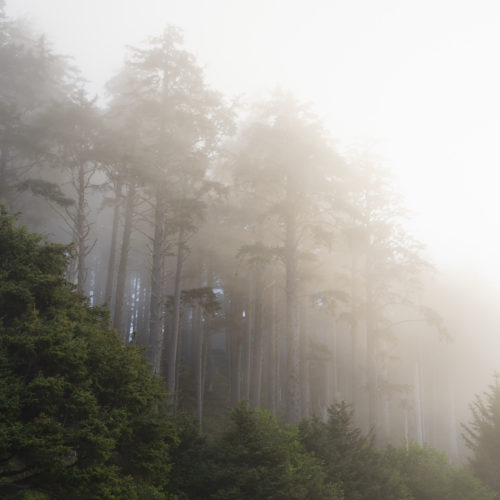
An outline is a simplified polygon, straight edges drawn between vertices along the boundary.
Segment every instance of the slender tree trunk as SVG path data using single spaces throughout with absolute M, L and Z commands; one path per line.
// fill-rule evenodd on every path
M 359 323 L 359 309 L 358 305 L 359 297 L 359 293 L 357 285 L 357 272 L 356 257 L 353 250 L 351 250 L 351 361 L 350 365 L 351 393 L 351 400 L 354 407 L 355 411 L 359 405 L 359 395 L 360 385 L 358 359 L 357 355 L 358 353 Z
M 414 387 L 414 402 L 415 408 L 416 430 L 416 437 L 417 443 L 421 446 L 423 446 L 424 440 L 423 417 L 422 403 L 421 390 L 421 379 L 420 366 L 419 361 L 415 364 Z
M 450 419 L 451 423 L 450 428 L 450 442 L 451 456 L 452 460 L 456 461 L 459 459 L 458 438 L 459 435 L 458 428 L 456 410 L 455 394 L 453 381 L 450 380 L 448 387 L 449 397 Z
M 338 358 L 339 360 L 338 351 L 338 336 L 337 325 L 332 321 L 332 338 L 333 342 L 332 357 L 331 370 L 333 401 L 339 403 L 341 399 L 341 396 L 339 388 L 338 365 Z
M 252 325 L 253 310 L 252 303 L 252 280 L 250 275 L 248 278 L 248 295 L 247 293 L 248 301 L 245 311 L 245 315 L 243 347 L 243 357 L 242 361 L 243 375 L 242 379 L 243 385 L 241 392 L 241 397 L 249 402 L 250 396 L 251 365 Z
M 164 237 L 165 215 L 165 205 L 160 187 L 157 187 L 154 220 L 154 230 L 152 256 L 150 304 L 150 316 L 149 320 L 150 328 L 150 339 L 152 351 L 152 361 L 153 373 L 161 374 L 161 363 L 163 347 L 163 306 L 163 288 L 162 284 L 163 270 L 163 249 Z
M 241 398 L 241 354 L 240 337 L 241 311 L 237 304 L 235 303 L 236 299 L 231 297 L 230 309 L 229 313 L 230 321 L 230 327 L 228 343 L 229 347 L 229 364 L 230 400 L 233 407 L 237 406 Z
M 202 369 L 201 392 L 201 397 L 203 401 L 204 399 L 205 391 L 208 386 L 209 393 L 213 390 L 212 383 L 213 370 L 212 361 L 212 344 L 210 326 L 208 320 L 207 320 L 204 327 L 204 341 L 202 345 L 202 356 L 203 364 Z
M 113 326 L 120 331 L 122 331 L 123 306 L 124 302 L 126 281 L 132 229 L 134 207 L 135 201 L 136 189 L 135 182 L 128 185 L 124 218 L 124 224 L 117 277 L 115 297 L 115 303 L 113 319 Z
M 177 250 L 177 256 L 173 303 L 172 322 L 172 330 L 169 339 L 168 368 L 167 389 L 172 402 L 175 394 L 177 379 L 177 361 L 180 326 L 181 292 L 181 286 L 182 270 L 184 255 L 184 229 L 182 225 L 178 235 Z
M 264 352 L 263 345 L 264 341 L 263 312 L 263 295 L 264 291 L 263 280 L 263 271 L 261 263 L 256 263 L 255 270 L 254 304 L 253 325 L 254 352 L 253 357 L 253 370 L 251 384 L 251 402 L 253 407 L 261 407 L 261 402 L 262 377 Z
M 203 413 L 203 360 L 204 336 L 201 309 L 199 305 L 196 305 L 193 314 L 193 320 L 195 339 L 195 374 L 196 396 L 197 416 L 200 433 L 202 431 Z
M 292 187 L 290 178 L 289 177 L 287 189 L 287 206 L 285 248 L 286 292 L 286 321 L 288 337 L 288 358 L 287 411 L 287 419 L 289 423 L 298 423 L 301 417 L 300 412 L 301 407 L 300 400 L 300 341 L 298 311 L 297 270 L 297 218 L 296 211 L 294 207 L 295 199 L 295 191 Z
M 416 439 L 418 444 L 422 446 L 426 439 L 424 424 L 424 403 L 422 381 L 422 343 L 421 338 L 419 335 L 416 340 L 416 358 L 414 377 L 414 404 L 416 428 Z
M 301 300 L 300 315 L 300 352 L 300 370 L 301 392 L 301 418 L 309 418 L 310 416 L 311 405 L 310 366 L 310 336 L 308 330 L 308 321 L 306 310 L 306 304 Z
M 246 313 L 245 322 L 244 342 L 242 348 L 242 364 L 243 376 L 241 380 L 243 384 L 241 391 L 241 395 L 242 399 L 249 400 L 250 396 L 250 389 L 251 367 L 251 320 L 250 313 L 247 309 Z
M 135 343 L 135 338 L 139 329 L 139 323 L 141 303 L 141 291 L 140 286 L 141 282 L 140 277 L 136 275 L 134 282 L 134 289 L 133 312 L 133 323 L 132 325 L 134 337 L 133 339 Z
M 369 425 L 376 433 L 377 427 L 377 375 L 376 362 L 374 330 L 369 317 L 367 317 L 368 322 L 366 330 L 367 336 L 367 379 L 368 405 Z
M 139 291 L 140 289 L 139 296 L 138 312 L 137 335 L 137 342 L 139 345 L 146 346 L 150 345 L 150 340 L 148 336 L 149 314 L 150 292 L 150 287 L 144 285 L 146 281 L 143 273 L 140 274 Z
M 179 316 L 178 331 L 178 335 L 176 363 L 175 378 L 174 401 L 174 415 L 176 411 L 177 411 L 180 391 L 180 386 L 181 382 L 180 378 L 180 372 L 183 361 L 182 357 L 184 348 L 183 346 L 184 340 L 183 329 L 184 315 L 181 306 L 181 310 Z
M 85 194 L 85 168 L 84 164 L 78 164 L 77 189 L 77 196 L 76 219 L 75 231 L 77 240 L 78 253 L 77 258 L 77 275 L 76 279 L 77 283 L 77 290 L 83 294 L 85 288 L 86 268 L 85 264 L 87 251 L 86 239 L 87 233 L 85 210 L 86 205 Z
M 385 444 L 390 444 L 391 434 L 391 429 L 390 406 L 390 394 L 387 388 L 383 396 L 383 402 L 384 422 Z M 389 373 L 387 363 L 385 360 L 383 368 L 383 377 L 385 381 L 389 380 Z
M 7 168 L 9 161 L 10 151 L 9 151 L 7 135 L 9 132 L 8 128 L 4 131 L 5 136 L 1 147 L 0 154 L 0 202 L 3 203 L 7 202 L 7 198 L 9 190 L 10 184 L 8 177 L 8 173 Z
M 212 346 L 212 338 L 210 330 L 210 326 L 207 324 L 205 327 L 205 342 L 203 342 L 203 374 L 202 387 L 203 395 L 205 394 L 205 390 L 208 389 L 208 392 L 212 392 L 214 389 L 214 368 Z
M 277 411 L 278 390 L 279 370 L 279 344 L 276 311 L 276 286 L 273 280 L 271 291 L 271 297 L 270 318 L 271 326 L 269 340 L 269 361 L 268 359 L 270 377 L 269 384 L 269 407 L 272 414 L 276 417 Z
M 328 410 L 332 403 L 332 391 L 333 391 L 331 382 L 332 378 L 332 367 L 333 363 L 325 362 L 323 371 L 325 379 L 324 384 L 324 392 L 323 399 L 324 397 L 323 411 L 322 413 L 324 422 L 328 420 Z
M 122 188 L 122 183 L 118 181 L 115 185 L 115 201 L 113 209 L 113 213 L 112 228 L 109 253 L 107 273 L 104 301 L 109 307 L 111 305 L 113 297 L 113 289 L 115 272 L 117 237 L 120 215 L 121 194 Z
M 164 248 L 166 213 L 166 206 L 163 177 L 156 179 L 154 218 L 154 227 L 150 291 L 149 332 L 152 350 L 152 367 L 155 374 L 161 375 L 163 348 L 163 294 Z M 166 152 L 165 148 L 166 110 L 168 99 L 168 70 L 165 66 L 162 72 L 162 100 L 160 114 L 160 123 L 158 133 L 158 154 L 157 165 L 159 177 L 167 173 L 160 170 L 165 170 Z
M 376 342 L 373 312 L 373 301 L 371 279 L 371 265 L 367 257 L 366 272 L 366 311 L 365 315 L 366 319 L 366 333 L 367 339 L 366 343 L 367 347 L 366 354 L 367 379 L 368 405 L 369 425 L 376 433 L 377 429 L 377 392 L 378 386 L 377 375 Z
M 410 443 L 409 436 L 408 409 L 409 408 L 405 407 L 404 412 L 404 433 L 405 447 L 408 452 L 409 446 L 409 441 Z

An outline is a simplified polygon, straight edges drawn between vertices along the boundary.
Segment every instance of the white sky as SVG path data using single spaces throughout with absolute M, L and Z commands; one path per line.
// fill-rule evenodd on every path
M 500 2 L 481 0 L 228 0 L 7 0 L 7 12 L 11 17 L 26 16 L 53 42 L 56 51 L 72 55 L 95 92 L 102 92 L 102 84 L 122 65 L 125 44 L 136 45 L 149 36 L 159 33 L 166 24 L 176 24 L 184 29 L 187 46 L 205 68 L 208 81 L 228 96 L 262 94 L 278 85 L 313 103 L 342 146 L 361 142 L 371 145 L 399 177 L 399 188 L 405 196 L 407 205 L 415 214 L 413 228 L 441 267 L 464 267 L 473 262 L 480 273 L 490 277 L 500 288 L 500 197 L 499 193 L 500 175 Z

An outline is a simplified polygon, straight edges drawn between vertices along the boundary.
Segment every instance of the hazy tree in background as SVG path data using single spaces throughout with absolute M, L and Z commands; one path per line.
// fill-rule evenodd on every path
M 182 36 L 179 30 L 168 26 L 161 37 L 153 38 L 145 48 L 132 49 L 128 63 L 133 72 L 134 99 L 140 106 L 145 116 L 147 133 L 141 134 L 153 152 L 148 170 L 153 217 L 150 325 L 154 370 L 159 373 L 161 369 L 161 356 L 163 342 L 164 264 L 166 238 L 169 233 L 168 222 L 169 202 L 175 198 L 177 192 L 185 193 L 189 187 L 186 183 L 187 169 L 205 162 L 204 158 L 213 153 L 219 138 L 225 131 L 229 116 L 219 94 L 207 88 L 202 71 L 196 63 L 193 56 L 182 48 Z M 177 248 L 176 287 L 174 300 L 173 323 L 169 346 L 169 351 L 173 357 L 169 362 L 174 365 L 169 372 L 168 388 L 172 393 L 175 389 L 175 359 L 177 351 L 179 297 L 184 245 L 184 231 L 182 223 L 177 234 Z
M 62 205 L 62 211 L 57 208 L 60 202 L 53 205 L 70 229 L 75 250 L 75 256 L 69 276 L 76 284 L 80 292 L 86 291 L 87 268 L 86 259 L 95 244 L 95 238 L 91 236 L 92 223 L 90 216 L 89 196 L 103 183 L 98 174 L 102 165 L 97 148 L 97 141 L 103 126 L 100 112 L 96 108 L 95 103 L 87 98 L 83 90 L 76 89 L 72 99 L 62 103 L 55 104 L 48 109 L 44 117 L 47 129 L 46 134 L 46 156 L 51 165 L 59 168 L 68 185 L 62 190 L 71 203 Z M 29 182 L 32 188 L 36 184 Z
M 16 191 L 22 181 L 32 177 L 43 180 L 34 188 L 45 196 L 51 196 L 54 201 L 64 201 L 60 186 L 43 178 L 42 170 L 47 166 L 45 154 L 44 138 L 47 125 L 44 120 L 47 110 L 55 102 L 65 102 L 74 86 L 76 75 L 64 58 L 53 53 L 47 45 L 44 37 L 38 37 L 19 21 L 14 21 L 6 18 L 2 6 L 0 13 L 0 84 L 0 201 L 20 207 Z
M 289 422 L 297 422 L 300 418 L 300 364 L 299 289 L 299 253 L 306 234 L 317 219 L 320 201 L 330 181 L 332 173 L 338 165 L 339 158 L 329 146 L 324 134 L 316 119 L 305 106 L 301 106 L 292 98 L 278 93 L 268 102 L 263 104 L 256 113 L 256 117 L 244 133 L 242 141 L 244 145 L 243 164 L 250 184 L 265 208 L 267 217 L 274 217 L 276 221 L 275 238 L 284 263 L 285 273 L 287 363 L 288 367 L 287 388 L 287 414 Z
M 376 430 L 381 387 L 383 382 L 379 365 L 382 358 L 383 342 L 393 334 L 392 323 L 397 322 L 413 321 L 416 315 L 420 314 L 419 305 L 415 300 L 415 293 L 419 291 L 422 273 L 430 268 L 420 255 L 421 245 L 410 237 L 403 229 L 401 222 L 405 216 L 405 212 L 399 199 L 392 186 L 387 172 L 375 166 L 371 160 L 359 159 L 355 168 L 358 185 L 354 187 L 357 216 L 350 230 L 352 258 L 359 262 L 358 266 L 354 263 L 353 273 L 359 272 L 358 279 L 353 275 L 353 282 L 359 284 L 357 299 L 353 294 L 352 300 L 361 304 L 364 310 L 360 312 L 366 328 L 366 381 L 368 397 L 369 426 Z
M 106 291 L 107 302 L 113 306 L 113 326 L 123 333 L 124 338 L 128 339 L 130 325 L 123 325 L 127 274 L 134 222 L 138 208 L 142 204 L 141 188 L 147 181 L 147 166 L 152 156 L 147 150 L 147 144 L 141 134 L 145 132 L 144 121 L 141 106 L 132 99 L 134 88 L 134 74 L 132 68 L 126 67 L 108 83 L 108 90 L 112 97 L 105 116 L 109 132 L 104 148 L 108 156 L 106 172 L 114 191 L 113 208 L 113 218 Z M 120 243 L 118 241 L 118 226 L 122 227 Z

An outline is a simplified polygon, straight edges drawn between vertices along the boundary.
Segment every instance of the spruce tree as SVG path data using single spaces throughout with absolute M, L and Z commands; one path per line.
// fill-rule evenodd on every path
M 470 460 L 471 466 L 476 475 L 486 484 L 500 494 L 500 382 L 497 374 L 493 384 L 489 387 L 489 391 L 482 396 L 476 395 L 475 399 L 470 406 L 472 414 L 472 422 L 468 425 L 464 425 L 464 431 L 463 436 L 467 445 L 472 450 L 473 455 Z
M 37 498 L 107 499 L 116 498 L 151 498 L 166 491 L 170 466 L 169 451 L 176 439 L 172 427 L 161 408 L 164 394 L 138 348 L 122 343 L 116 331 L 109 330 L 107 314 L 104 310 L 90 307 L 87 301 L 65 278 L 69 252 L 68 247 L 43 242 L 41 237 L 16 226 L 3 209 L 0 215 L 0 498 L 27 498 L 24 493 L 38 494 Z

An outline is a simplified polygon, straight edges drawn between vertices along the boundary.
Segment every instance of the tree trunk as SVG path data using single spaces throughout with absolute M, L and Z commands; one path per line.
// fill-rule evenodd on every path
M 276 416 L 277 412 L 278 393 L 279 371 L 279 344 L 277 323 L 276 290 L 276 286 L 273 280 L 271 292 L 271 305 L 270 318 L 271 326 L 269 338 L 269 357 L 268 361 L 270 378 L 269 381 L 269 407 L 273 416 Z
M 122 332 L 123 307 L 125 294 L 125 288 L 128 264 L 128 259 L 130 247 L 134 207 L 135 201 L 136 189 L 135 182 L 128 185 L 124 218 L 124 225 L 118 270 L 115 297 L 115 303 L 113 321 L 113 327 Z
M 86 238 L 88 230 L 86 226 L 85 207 L 86 203 L 85 196 L 85 168 L 84 164 L 78 164 L 77 189 L 77 198 L 75 231 L 77 247 L 77 274 L 76 278 L 77 288 L 79 292 L 83 293 L 85 288 L 86 268 L 85 263 L 87 251 Z
M 387 389 L 383 395 L 383 407 L 384 423 L 385 443 L 386 445 L 390 444 L 391 434 L 392 434 L 391 430 L 390 405 L 390 396 L 389 389 Z M 383 379 L 387 382 L 389 379 L 389 372 L 386 360 L 383 365 Z
M 300 351 L 300 370 L 301 392 L 301 418 L 310 418 L 311 402 L 311 391 L 310 368 L 310 357 L 312 353 L 310 342 L 310 336 L 308 330 L 308 321 L 306 310 L 306 305 L 302 299 L 300 310 Z
M 333 342 L 332 349 L 332 360 L 331 365 L 332 393 L 333 397 L 332 398 L 335 403 L 339 403 L 341 399 L 340 389 L 339 391 L 338 362 L 339 357 L 338 354 L 338 334 L 336 322 L 332 321 L 332 338 Z
M 154 230 L 152 256 L 150 310 L 149 320 L 150 326 L 149 332 L 152 351 L 152 362 L 153 372 L 160 376 L 162 366 L 163 344 L 163 295 L 164 247 L 166 212 L 166 207 L 163 178 L 158 178 L 156 182 L 155 197 Z M 162 72 L 162 98 L 158 136 L 158 152 L 157 165 L 159 177 L 166 173 L 161 168 L 166 160 L 165 140 L 166 120 L 166 109 L 168 98 L 168 70 L 165 66 Z
M 366 313 L 366 358 L 367 380 L 369 426 L 376 434 L 377 428 L 377 379 L 376 336 L 373 313 L 373 301 L 371 279 L 371 267 L 367 258 L 366 273 Z
M 356 257 L 352 248 L 351 251 L 351 361 L 350 365 L 351 393 L 351 400 L 355 410 L 355 414 L 355 418 L 360 416 L 356 414 L 356 408 L 359 412 L 359 392 L 361 385 L 359 375 L 358 356 L 357 358 L 358 350 L 359 326 L 359 309 L 358 305 L 359 297 L 359 292 L 357 284 L 357 266 Z
M 141 287 L 140 289 L 141 282 L 140 278 L 137 274 L 134 279 L 134 299 L 132 303 L 133 305 L 133 310 L 131 326 L 133 334 L 133 341 L 135 342 L 137 334 L 139 327 L 139 322 L 141 302 L 140 298 L 141 292 Z
M 151 276 L 150 315 L 149 322 L 150 340 L 152 352 L 152 362 L 153 372 L 159 375 L 161 372 L 161 365 L 163 342 L 163 332 L 162 311 L 163 295 L 162 291 L 163 263 L 163 250 L 164 236 L 165 214 L 165 204 L 162 198 L 163 194 L 159 186 L 156 190 L 156 199 L 154 219 L 154 227 Z
M 416 431 L 416 440 L 419 445 L 423 447 L 424 440 L 423 417 L 422 401 L 421 388 L 421 379 L 420 366 L 418 360 L 415 365 L 414 386 L 414 401 L 415 409 Z
M 458 439 L 459 435 L 457 420 L 456 409 L 455 394 L 453 381 L 450 380 L 448 387 L 449 397 L 450 419 L 451 423 L 450 428 L 450 447 L 451 453 L 450 453 L 452 461 L 458 461 L 459 457 Z
M 251 364 L 252 327 L 252 318 L 253 314 L 252 299 L 252 283 L 251 276 L 248 276 L 248 283 L 247 306 L 245 310 L 245 315 L 243 347 L 242 360 L 243 377 L 242 378 L 243 386 L 241 390 L 241 398 L 249 401 L 250 397 Z
M 201 389 L 202 393 L 201 397 L 204 399 L 205 390 L 207 386 L 210 393 L 213 389 L 213 381 L 212 376 L 213 376 L 212 353 L 212 342 L 209 322 L 207 321 L 204 327 L 204 341 L 202 345 L 202 359 L 203 363 L 202 368 L 202 372 Z
M 203 412 L 203 359 L 204 337 L 204 333 L 201 310 L 200 306 L 196 304 L 193 314 L 193 322 L 195 338 L 195 369 L 196 401 L 198 425 L 199 425 L 199 431 L 202 432 Z
M 228 344 L 229 348 L 229 372 L 230 396 L 231 406 L 236 407 L 241 399 L 241 356 L 240 335 L 241 311 L 236 303 L 236 298 L 232 297 L 231 298 L 229 314 L 230 320 Z
M 143 273 L 141 273 L 139 283 L 138 311 L 137 332 L 137 337 L 136 342 L 142 346 L 146 346 L 150 345 L 150 340 L 148 337 L 149 313 L 150 293 L 150 287 L 144 285 L 146 281 Z
M 184 254 L 184 229 L 182 225 L 178 235 L 177 250 L 177 256 L 173 303 L 172 320 L 172 330 L 169 339 L 168 368 L 167 389 L 169 393 L 169 398 L 172 403 L 174 401 L 177 379 L 177 361 L 180 325 L 181 293 L 181 286 L 182 270 Z
M 8 173 L 7 169 L 10 153 L 8 145 L 7 135 L 9 131 L 8 127 L 4 133 L 5 137 L 0 150 L 0 179 L 3 179 L 0 183 L 0 203 L 7 203 L 8 196 L 10 184 L 8 177 Z
M 120 181 L 115 184 L 115 201 L 113 209 L 113 218 L 108 263 L 106 285 L 105 290 L 104 303 L 110 307 L 113 299 L 113 288 L 115 276 L 116 253 L 118 226 L 119 226 L 120 210 L 121 198 L 122 184 Z
M 300 341 L 298 311 L 297 270 L 297 217 L 294 205 L 295 201 L 295 191 L 291 186 L 291 181 L 289 177 L 287 189 L 287 206 L 285 248 L 286 292 L 286 322 L 288 337 L 288 364 L 287 405 L 287 419 L 289 423 L 298 423 L 301 417 L 300 412 L 301 407 L 300 400 Z
M 254 304 L 253 325 L 253 337 L 254 341 L 253 358 L 253 365 L 251 385 L 251 402 L 253 407 L 261 407 L 261 393 L 262 383 L 263 361 L 264 352 L 263 345 L 264 340 L 263 323 L 263 295 L 264 291 L 263 280 L 263 271 L 261 263 L 256 263 L 255 270 Z
M 333 391 L 331 383 L 332 377 L 332 368 L 333 363 L 325 362 L 324 365 L 324 369 L 323 371 L 325 380 L 324 381 L 324 388 L 322 412 L 323 420 L 327 422 L 328 416 L 328 410 L 332 403 L 332 391 Z

